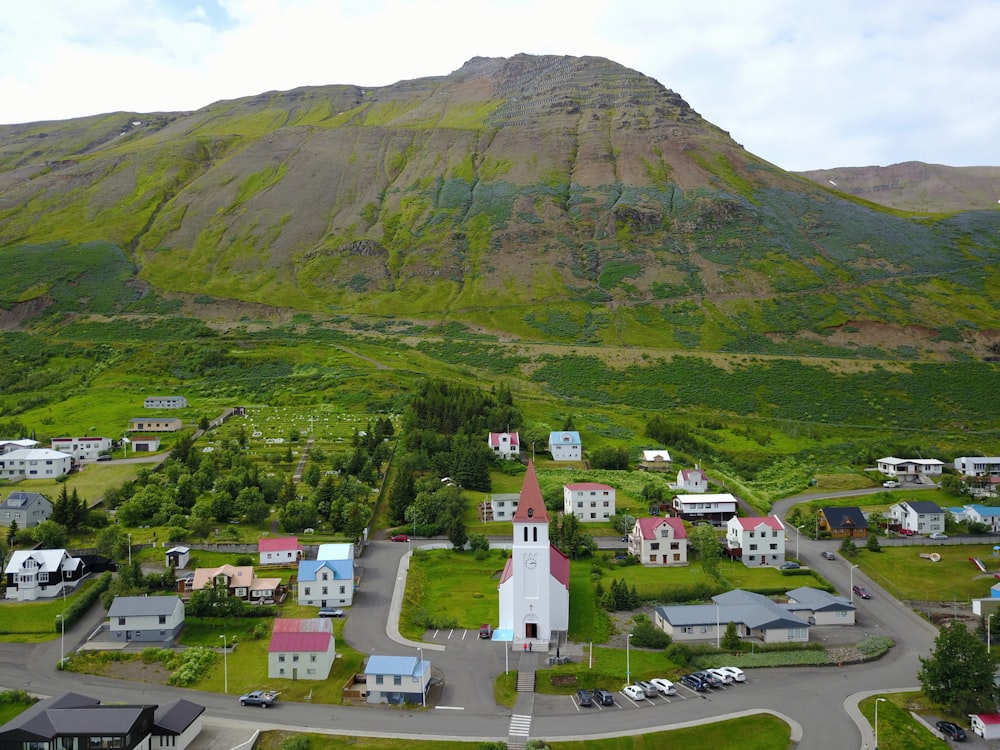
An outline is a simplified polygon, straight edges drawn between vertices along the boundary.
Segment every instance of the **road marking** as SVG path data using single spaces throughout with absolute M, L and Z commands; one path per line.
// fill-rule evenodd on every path
M 461 706 L 445 706 L 439 705 L 434 708 L 441 710 L 465 710 L 465 707 Z
M 530 715 L 512 715 L 509 727 L 508 734 L 510 735 L 527 737 L 530 733 L 530 729 L 532 718 Z

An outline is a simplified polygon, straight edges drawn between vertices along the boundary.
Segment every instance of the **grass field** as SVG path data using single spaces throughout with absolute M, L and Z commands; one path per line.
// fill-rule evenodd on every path
M 911 711 L 922 713 L 927 710 L 929 704 L 921 693 L 894 693 L 881 696 L 873 696 L 860 702 L 859 706 L 862 713 L 874 728 L 874 709 L 876 697 L 886 699 L 879 707 L 879 750 L 943 750 L 950 747 L 948 743 L 935 737 L 928 729 L 913 718 Z M 956 720 L 960 725 L 967 724 L 967 717 L 957 717 L 952 720 Z
M 77 590 L 65 598 L 43 599 L 32 602 L 18 602 L 6 600 L 0 601 L 0 640 L 14 640 L 21 642 L 28 640 L 27 635 L 35 635 L 40 637 L 31 640 L 39 641 L 50 640 L 60 635 L 55 629 L 56 615 L 63 613 L 81 593 L 96 583 L 97 578 L 92 576 L 81 584 Z M 6 639 L 2 636 L 13 636 Z
M 1000 562 L 992 558 L 992 544 L 891 547 L 883 547 L 882 552 L 872 553 L 861 547 L 854 561 L 870 576 L 897 598 L 905 600 L 919 600 L 945 602 L 960 601 L 989 596 L 990 587 L 997 582 L 991 573 L 1000 571 Z M 990 573 L 983 574 L 969 562 L 969 557 L 980 557 Z M 919 556 L 934 552 L 941 554 L 941 562 L 934 563 Z

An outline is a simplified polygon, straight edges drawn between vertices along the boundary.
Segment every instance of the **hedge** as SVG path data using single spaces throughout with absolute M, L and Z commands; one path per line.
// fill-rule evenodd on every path
M 84 616 L 99 598 L 109 587 L 113 576 L 110 572 L 105 572 L 98 580 L 96 584 L 80 594 L 66 610 L 63 615 L 64 625 L 60 623 L 60 617 L 54 618 L 54 630 L 59 633 L 62 627 L 71 627 Z

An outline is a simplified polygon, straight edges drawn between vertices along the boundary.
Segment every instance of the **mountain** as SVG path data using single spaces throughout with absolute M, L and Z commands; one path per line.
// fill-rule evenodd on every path
M 990 356 L 1000 324 L 995 276 L 1000 224 L 996 209 L 924 217 L 892 210 L 781 169 L 749 153 L 659 82 L 604 58 L 517 55 L 511 58 L 474 58 L 451 74 L 374 88 L 343 85 L 311 87 L 222 102 L 191 112 L 113 115 L 0 127 L 0 306 L 0 326 L 34 327 L 81 314 L 183 314 L 243 320 L 250 309 L 285 308 L 335 323 L 397 326 L 444 321 L 511 339 L 798 355 L 942 357 Z
M 907 162 L 884 167 L 876 166 L 814 170 L 797 173 L 823 186 L 831 186 L 844 193 L 897 209 L 912 212 L 954 212 L 976 210 L 996 209 L 1000 203 L 1000 167 L 955 167 L 917 162 Z

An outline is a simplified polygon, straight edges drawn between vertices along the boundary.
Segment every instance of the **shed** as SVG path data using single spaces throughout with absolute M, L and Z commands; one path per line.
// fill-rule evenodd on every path
M 167 568 L 186 568 L 190 560 L 190 548 L 183 546 L 178 546 L 168 550 L 166 554 L 166 561 L 165 563 Z
M 994 713 L 989 714 L 969 714 L 971 728 L 974 733 L 988 740 L 1000 739 L 1000 714 Z

